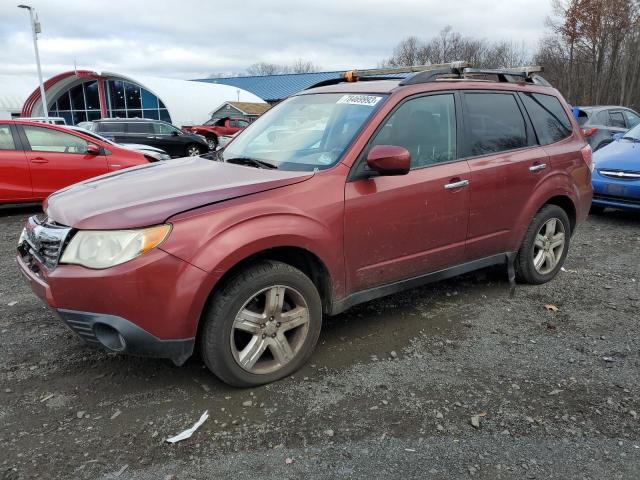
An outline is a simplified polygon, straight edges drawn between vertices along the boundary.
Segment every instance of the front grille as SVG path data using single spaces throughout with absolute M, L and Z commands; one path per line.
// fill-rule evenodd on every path
M 90 344 L 94 344 L 99 345 L 100 343 L 97 338 L 90 322 L 83 320 L 81 316 L 74 316 L 71 319 L 69 315 L 63 315 L 63 319 L 71 329 L 81 337 L 85 341 Z
M 612 201 L 622 203 L 633 205 L 640 205 L 640 199 L 633 198 L 613 195 L 594 194 L 593 197 L 594 200 Z
M 601 175 L 605 177 L 618 179 L 619 180 L 640 180 L 640 172 L 632 171 L 621 170 L 603 169 L 599 169 L 598 172 Z
M 46 220 L 41 220 L 36 216 L 31 216 L 27 222 L 23 234 L 23 239 L 20 245 L 18 245 L 18 250 L 27 263 L 31 264 L 34 258 L 49 270 L 54 269 L 57 265 L 62 251 L 69 236 L 70 228 L 62 226 Z

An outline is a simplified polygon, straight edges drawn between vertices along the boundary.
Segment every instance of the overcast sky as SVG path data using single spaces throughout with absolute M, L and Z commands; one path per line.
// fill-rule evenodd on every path
M 43 30 L 39 41 L 41 58 L 45 77 L 73 68 L 75 60 L 79 68 L 132 72 L 186 79 L 206 77 L 213 73 L 243 72 L 255 62 L 289 63 L 298 58 L 307 59 L 327 70 L 375 67 L 381 59 L 389 56 L 397 42 L 410 35 L 428 39 L 448 25 L 464 35 L 487 39 L 522 42 L 532 51 L 545 30 L 544 21 L 550 10 L 550 0 L 456 0 L 324 0 L 320 1 L 288 0 L 255 1 L 155 0 L 24 0 L 37 9 Z M 0 0 L 0 75 L 35 76 L 34 56 L 27 11 L 15 7 L 21 0 Z

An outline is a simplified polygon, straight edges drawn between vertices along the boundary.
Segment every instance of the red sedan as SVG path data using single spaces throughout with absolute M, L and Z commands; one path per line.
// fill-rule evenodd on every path
M 0 120 L 0 203 L 15 203 L 41 201 L 53 192 L 67 186 L 86 179 L 124 168 L 150 163 L 144 154 L 107 143 L 88 135 L 59 126 L 18 120 Z

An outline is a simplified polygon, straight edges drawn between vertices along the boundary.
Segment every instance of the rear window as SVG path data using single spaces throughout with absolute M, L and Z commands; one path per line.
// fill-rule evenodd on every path
M 527 146 L 527 139 L 525 122 L 515 97 L 509 93 L 466 93 L 465 98 L 469 122 L 470 143 L 471 155 L 483 155 L 521 148 Z
M 538 138 L 539 144 L 544 145 L 554 143 L 568 137 L 572 133 L 571 124 L 569 119 L 559 100 L 555 97 L 548 95 L 532 93 L 522 93 L 521 98 L 529 115 Z
M 579 126 L 582 127 L 586 125 L 589 120 L 589 114 L 584 110 L 578 110 L 577 119 L 576 117 Z
M 98 129 L 96 130 L 101 133 L 125 133 L 125 123 L 117 122 L 101 122 L 97 124 Z

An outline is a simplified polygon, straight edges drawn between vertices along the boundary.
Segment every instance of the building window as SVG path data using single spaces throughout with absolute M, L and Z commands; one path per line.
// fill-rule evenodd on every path
M 162 101 L 154 94 L 136 84 L 120 80 L 106 80 L 105 85 L 106 102 L 108 116 L 112 118 L 146 118 L 171 122 L 169 113 Z M 76 85 L 58 95 L 52 103 L 49 109 L 50 115 L 64 118 L 68 125 L 72 125 L 85 121 L 97 120 L 101 118 L 98 84 L 97 80 L 90 80 Z

